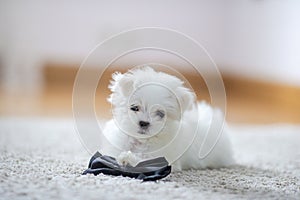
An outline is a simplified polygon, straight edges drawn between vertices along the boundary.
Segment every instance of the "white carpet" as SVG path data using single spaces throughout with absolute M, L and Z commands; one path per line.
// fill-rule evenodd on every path
M 96 176 L 90 175 L 84 176 L 80 175 L 85 168 L 90 157 L 81 145 L 75 132 L 72 120 L 60 119 L 30 119 L 0 118 L 0 199 L 152 199 L 277 199 L 300 199 L 300 126 L 282 125 L 256 126 L 232 126 L 232 140 L 238 165 L 229 169 L 188 171 L 173 173 L 168 177 L 158 182 L 144 182 L 122 177 L 114 177 L 102 175 Z

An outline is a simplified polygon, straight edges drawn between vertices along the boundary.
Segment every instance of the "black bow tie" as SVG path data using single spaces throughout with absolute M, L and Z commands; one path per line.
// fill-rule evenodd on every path
M 108 175 L 119 176 L 124 176 L 143 180 L 144 181 L 155 181 L 163 178 L 167 176 L 171 173 L 171 167 L 165 158 L 161 157 L 149 160 L 144 161 L 139 163 L 134 167 L 129 165 L 125 166 L 120 166 L 117 162 L 115 158 L 109 156 L 103 155 L 98 152 L 96 152 L 91 158 L 89 162 L 88 169 L 83 172 L 83 175 L 88 174 L 92 174 L 97 175 L 101 173 Z

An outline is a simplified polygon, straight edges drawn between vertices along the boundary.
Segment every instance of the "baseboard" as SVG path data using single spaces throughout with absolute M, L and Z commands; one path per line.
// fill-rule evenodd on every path
M 243 77 L 233 76 L 229 74 L 222 74 L 227 96 L 227 117 L 229 121 L 237 123 L 272 123 L 277 122 L 300 123 L 300 88 L 282 84 L 266 82 L 259 80 L 251 79 Z M 65 93 L 70 93 L 66 96 L 70 97 L 77 70 L 79 66 L 77 64 L 68 66 L 63 64 L 61 65 L 51 63 L 44 68 L 45 88 L 45 93 L 53 91 L 62 91 Z M 203 100 L 210 101 L 208 90 L 201 76 L 194 74 L 196 73 L 183 72 L 184 77 L 188 80 L 192 86 L 196 91 L 199 100 Z M 107 86 L 114 70 L 106 70 L 98 86 L 97 93 L 102 94 L 95 97 L 101 106 L 109 106 L 104 97 L 110 95 Z M 123 68 L 117 69 L 122 72 Z M 93 73 L 93 69 L 91 69 L 91 73 Z

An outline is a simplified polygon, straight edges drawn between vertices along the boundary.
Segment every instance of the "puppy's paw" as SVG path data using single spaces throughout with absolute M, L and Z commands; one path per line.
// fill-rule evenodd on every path
M 138 163 L 138 159 L 137 158 L 131 151 L 126 151 L 128 152 L 122 152 L 116 159 L 119 165 L 125 166 L 130 165 L 130 166 L 134 166 Z

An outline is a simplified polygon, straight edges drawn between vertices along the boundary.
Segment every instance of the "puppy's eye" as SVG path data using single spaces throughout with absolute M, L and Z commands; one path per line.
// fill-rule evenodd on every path
M 156 112 L 157 113 L 155 114 L 161 118 L 163 118 L 165 115 L 164 111 L 161 110 L 157 110 Z
M 131 105 L 130 110 L 135 111 L 133 112 L 138 112 L 140 110 L 139 106 L 133 105 Z

